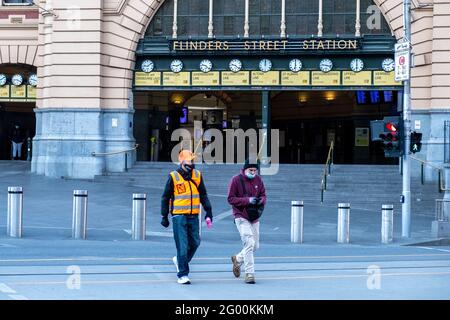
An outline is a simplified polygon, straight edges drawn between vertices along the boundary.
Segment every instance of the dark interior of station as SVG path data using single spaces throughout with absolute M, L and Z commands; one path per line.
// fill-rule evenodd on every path
M 334 140 L 334 164 L 397 164 L 397 158 L 385 158 L 379 143 L 370 141 L 370 121 L 381 119 L 385 116 L 399 115 L 397 100 L 397 91 L 372 90 L 368 91 L 274 91 L 270 92 L 270 128 L 279 130 L 279 151 L 281 163 L 314 164 L 325 163 L 331 143 Z M 203 129 L 215 128 L 220 130 L 233 129 L 261 129 L 261 108 L 262 98 L 261 91 L 179 91 L 175 92 L 161 91 L 135 93 L 135 137 L 140 147 L 138 151 L 138 161 L 169 161 L 172 148 L 177 142 L 171 142 L 171 133 L 178 128 L 184 128 L 193 131 L 194 121 L 201 121 Z

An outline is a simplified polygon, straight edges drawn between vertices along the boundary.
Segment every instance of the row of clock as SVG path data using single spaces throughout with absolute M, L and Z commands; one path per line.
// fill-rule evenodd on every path
M 355 72 L 361 72 L 364 68 L 364 63 L 362 59 L 356 58 L 351 61 L 350 66 L 351 70 Z M 293 72 L 299 72 L 303 66 L 302 60 L 296 58 L 289 61 L 289 69 Z M 319 65 L 321 72 L 330 72 L 333 68 L 333 62 L 329 59 L 322 59 Z M 266 58 L 259 61 L 259 70 L 266 73 L 272 69 L 272 61 Z M 170 66 L 171 72 L 178 73 L 183 70 L 184 66 L 183 61 L 176 59 L 171 62 Z M 229 69 L 233 72 L 238 72 L 242 69 L 243 65 L 242 61 L 238 59 L 232 59 L 229 63 Z M 394 70 L 394 60 L 390 58 L 385 58 L 382 62 L 381 66 L 384 71 L 389 72 Z M 213 64 L 209 59 L 205 59 L 200 62 L 199 67 L 201 71 L 207 73 L 213 69 Z M 155 67 L 154 61 L 149 60 L 142 61 L 141 67 L 142 71 L 148 73 L 153 71 Z
M 23 84 L 24 82 L 24 77 L 18 73 L 11 78 L 11 83 L 16 86 L 19 86 Z M 38 79 L 36 74 L 30 74 L 28 78 L 28 84 L 32 86 L 37 86 L 37 79 Z M 4 86 L 7 82 L 7 76 L 3 74 L 0 74 L 0 86 Z

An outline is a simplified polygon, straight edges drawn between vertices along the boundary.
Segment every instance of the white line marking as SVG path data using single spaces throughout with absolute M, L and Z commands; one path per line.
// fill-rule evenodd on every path
M 149 231 L 151 232 L 146 232 L 146 236 L 154 236 L 169 237 L 173 237 L 173 232 L 155 232 Z M 130 235 L 131 235 L 131 230 L 129 229 L 123 229 L 123 231 Z
M 431 247 L 425 247 L 419 246 L 421 247 L 417 247 L 419 248 L 427 250 L 432 250 L 444 252 L 450 252 L 450 250 L 443 249 Z
M 344 256 L 282 256 L 258 257 L 255 259 L 260 260 L 264 259 L 269 260 L 274 260 L 283 259 L 290 260 L 295 259 L 304 260 L 327 259 L 370 258 L 383 258 L 400 257 L 398 258 L 407 257 L 445 257 L 450 256 L 450 253 L 434 253 L 432 254 L 421 254 L 377 255 L 366 255 Z M 166 261 L 171 259 L 167 257 L 138 257 L 118 258 L 110 257 L 112 258 L 104 257 L 80 257 L 76 258 L 64 258 L 20 259 L 6 259 L 0 260 L 0 262 L 38 262 L 61 261 L 140 261 L 138 260 L 149 261 L 153 260 L 158 261 Z M 193 261 L 206 261 L 229 260 L 229 257 L 206 257 L 202 258 L 194 258 Z
M 261 280 L 287 280 L 328 279 L 360 278 L 367 278 L 367 274 L 341 275 L 319 275 L 283 277 L 257 277 Z M 169 279 L 137 280 L 107 280 L 103 281 L 99 280 L 87 281 L 83 281 L 83 284 L 102 284 L 106 285 L 111 284 L 135 284 L 158 283 L 174 283 L 173 277 Z M 427 276 L 450 275 L 450 272 L 426 272 L 422 273 L 418 272 L 414 272 L 410 273 L 383 273 L 381 277 L 410 276 Z M 59 285 L 64 284 L 67 282 L 55 281 L 31 281 L 29 282 L 20 282 L 10 283 L 16 286 L 39 285 Z M 195 282 L 216 282 L 220 281 L 225 282 L 235 281 L 238 279 L 231 277 L 227 278 L 197 278 Z
M 10 295 L 8 296 L 14 300 L 29 300 L 28 298 L 22 295 Z
M 4 283 L 0 283 L 0 291 L 3 293 L 8 293 L 6 294 L 15 293 L 17 292 L 5 284 Z
M 218 215 L 213 217 L 213 221 L 219 221 L 224 219 L 232 215 L 233 214 L 232 210 L 227 210 L 229 211 L 226 211 Z

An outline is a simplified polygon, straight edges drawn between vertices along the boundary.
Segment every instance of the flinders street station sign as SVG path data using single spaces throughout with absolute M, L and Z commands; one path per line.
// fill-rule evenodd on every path
M 170 40 L 170 50 L 173 52 L 185 52 L 206 51 L 221 52 L 236 51 L 259 52 L 295 51 L 305 51 L 318 50 L 322 51 L 335 50 L 355 50 L 359 49 L 359 40 L 355 39 L 322 39 L 298 39 L 268 40 L 264 39 L 256 40 L 239 39 L 227 40 L 215 40 L 211 39 L 205 40 Z

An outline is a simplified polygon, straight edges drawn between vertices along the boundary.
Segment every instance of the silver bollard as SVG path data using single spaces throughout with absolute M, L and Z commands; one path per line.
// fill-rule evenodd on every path
M 339 203 L 338 206 L 338 220 L 337 241 L 339 243 L 349 243 L 350 241 L 350 203 Z
M 73 195 L 73 211 L 72 234 L 72 238 L 77 239 L 86 239 L 87 235 L 87 212 L 88 194 L 88 190 L 74 190 Z
M 393 205 L 382 205 L 382 217 L 381 236 L 381 240 L 383 244 L 387 244 L 393 242 Z
M 7 224 L 7 232 L 8 236 L 18 238 L 22 238 L 22 229 L 23 207 L 23 187 L 8 187 L 8 201 Z
M 132 240 L 146 240 L 146 224 L 147 202 L 147 194 L 133 194 L 132 217 Z
M 291 204 L 291 242 L 296 243 L 303 243 L 303 226 L 304 228 L 303 220 L 304 222 L 303 216 L 304 202 L 302 201 L 292 201 Z

